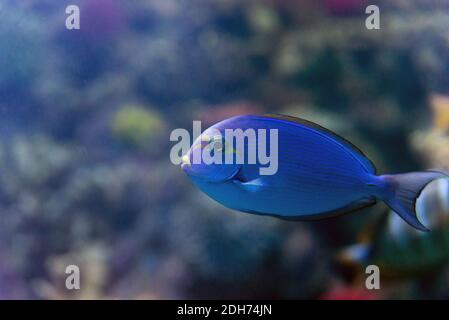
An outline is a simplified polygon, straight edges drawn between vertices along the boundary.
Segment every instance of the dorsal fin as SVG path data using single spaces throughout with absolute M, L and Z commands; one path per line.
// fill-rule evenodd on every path
M 286 115 L 270 113 L 261 116 L 261 117 L 274 119 L 294 123 L 308 127 L 329 136 L 342 145 L 352 151 L 354 151 L 354 154 L 357 158 L 363 165 L 367 171 L 376 174 L 376 168 L 372 162 L 366 156 L 360 149 L 349 141 L 328 129 L 325 128 L 313 122 L 303 119 L 296 117 Z

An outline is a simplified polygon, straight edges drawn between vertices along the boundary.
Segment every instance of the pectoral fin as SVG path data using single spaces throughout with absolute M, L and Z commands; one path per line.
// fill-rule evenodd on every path
M 256 192 L 260 190 L 264 185 L 264 184 L 261 178 L 259 178 L 245 182 L 238 179 L 233 179 L 233 183 L 237 185 L 240 188 L 249 192 Z

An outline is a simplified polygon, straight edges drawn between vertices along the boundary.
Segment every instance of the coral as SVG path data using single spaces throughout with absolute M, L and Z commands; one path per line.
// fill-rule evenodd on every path
M 131 105 L 125 105 L 117 111 L 113 119 L 112 128 L 114 134 L 121 140 L 130 145 L 138 147 L 155 147 L 156 140 L 164 134 L 164 123 L 160 116 L 156 112 L 139 106 Z
M 140 1 L 80 0 L 81 30 L 66 30 L 64 23 L 65 15 L 62 4 L 49 0 L 1 1 L 0 12 L 0 298 L 9 298 L 235 298 L 312 298 L 331 295 L 359 295 L 358 290 L 333 294 L 334 282 L 341 282 L 345 276 L 330 265 L 335 252 L 354 239 L 364 221 L 382 210 L 379 206 L 334 220 L 311 223 L 295 223 L 237 213 L 219 206 L 197 192 L 169 158 L 169 131 L 178 127 L 190 129 L 193 120 L 203 120 L 203 128 L 234 114 L 280 112 L 312 120 L 350 139 L 375 162 L 380 173 L 449 166 L 448 120 L 449 54 L 447 0 L 381 1 L 381 30 L 364 29 L 364 1 L 346 0 L 187 1 L 171 0 Z M 86 277 L 80 292 L 67 292 L 64 286 L 66 264 L 78 264 Z M 447 296 L 447 289 L 435 286 L 424 293 L 409 285 L 392 289 L 398 297 Z M 438 277 L 447 280 L 447 268 Z

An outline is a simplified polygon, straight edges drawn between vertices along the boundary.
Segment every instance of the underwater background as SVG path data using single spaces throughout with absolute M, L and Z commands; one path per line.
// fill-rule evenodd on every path
M 103 0 L 0 0 L 0 299 L 173 299 L 182 298 L 395 299 L 449 298 L 449 187 L 438 187 L 438 208 L 423 205 L 426 215 L 438 215 L 438 233 L 418 234 L 396 225 L 401 222 L 374 223 L 390 213 L 384 204 L 333 219 L 314 222 L 294 222 L 233 212 L 207 198 L 189 182 L 181 169 L 170 162 L 170 132 L 177 128 L 191 129 L 193 120 L 202 120 L 203 128 L 237 114 L 275 112 L 306 118 L 332 130 L 356 144 L 376 164 L 379 173 L 395 173 L 449 166 L 449 0 L 414 0 L 367 1 L 361 0 L 169 0 L 135 1 Z M 362 241 L 375 243 L 383 252 L 370 262 L 380 265 L 381 290 L 365 290 L 365 263 L 346 265 L 337 259 L 343 249 Z M 81 290 L 66 290 L 66 266 L 76 264 L 81 270 Z M 367 30 L 365 8 L 372 3 L 380 7 L 380 30 Z M 68 30 L 65 26 L 67 5 L 80 6 L 80 30 Z M 383 275 L 383 269 L 396 271 Z

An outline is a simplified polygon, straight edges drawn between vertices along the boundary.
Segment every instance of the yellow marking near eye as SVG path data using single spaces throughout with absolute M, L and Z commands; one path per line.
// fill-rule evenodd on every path
M 232 145 L 231 145 L 227 142 L 225 142 L 225 146 L 224 151 L 225 153 L 229 152 L 233 154 L 238 154 L 240 153 L 236 150 L 238 149 L 233 148 Z

